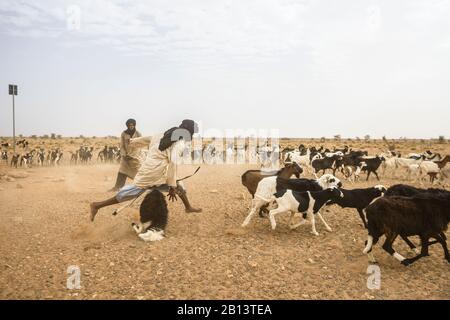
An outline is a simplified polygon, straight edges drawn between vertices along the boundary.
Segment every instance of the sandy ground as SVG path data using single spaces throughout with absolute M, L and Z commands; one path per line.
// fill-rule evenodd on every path
M 166 239 L 153 243 L 145 243 L 137 237 L 129 224 L 138 218 L 138 208 L 127 209 L 118 216 L 112 217 L 113 207 L 101 210 L 94 223 L 89 222 L 88 206 L 90 201 L 103 199 L 114 194 L 106 192 L 114 183 L 117 164 L 16 170 L 0 166 L 0 171 L 26 176 L 12 181 L 0 180 L 0 299 L 271 299 L 450 299 L 450 264 L 443 259 L 442 247 L 436 245 L 431 247 L 429 256 L 408 267 L 404 267 L 377 246 L 374 251 L 381 269 L 381 290 L 367 289 L 367 258 L 362 252 L 366 235 L 356 211 L 333 206 L 323 215 L 334 231 L 328 234 L 319 220 L 317 237 L 311 234 L 309 223 L 291 232 L 287 225 L 287 215 L 277 217 L 277 229 L 271 232 L 269 220 L 256 217 L 246 229 L 240 227 L 250 207 L 250 196 L 241 184 L 239 175 L 253 166 L 243 165 L 203 166 L 197 175 L 186 181 L 192 203 L 203 208 L 203 214 L 186 214 L 180 201 L 169 205 L 170 213 Z M 66 288 L 67 270 L 70 265 L 80 266 L 81 274 L 81 290 L 70 290 Z M 413 255 L 400 240 L 394 245 L 398 251 L 407 256 Z M 378 181 L 370 179 L 368 183 L 345 184 L 347 188 L 376 185 Z M 399 182 L 388 178 L 382 178 L 382 183 L 388 186 Z M 193 167 L 182 167 L 182 175 L 193 172 Z

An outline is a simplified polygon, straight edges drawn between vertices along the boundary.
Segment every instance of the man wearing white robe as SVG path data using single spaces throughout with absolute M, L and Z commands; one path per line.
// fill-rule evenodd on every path
M 98 202 L 94 202 L 90 204 L 91 214 L 91 221 L 93 221 L 99 209 L 108 206 L 136 198 L 148 189 L 157 189 L 161 191 L 168 191 L 170 200 L 174 201 L 177 195 L 181 198 L 185 206 L 186 212 L 201 212 L 201 209 L 197 209 L 191 206 L 186 195 L 186 191 L 180 183 L 177 183 L 177 162 L 184 147 L 184 139 L 188 138 L 192 139 L 192 135 L 198 130 L 195 122 L 191 120 L 183 120 L 182 124 L 177 128 L 173 128 L 167 131 L 163 134 L 156 135 L 152 138 L 148 137 L 144 137 L 132 139 L 131 143 L 135 144 L 150 143 L 149 150 L 145 159 L 142 163 L 131 185 L 127 185 L 120 189 L 118 193 L 113 197 L 104 201 Z M 182 134 L 188 131 L 188 134 Z M 177 133 L 180 133 L 178 137 Z

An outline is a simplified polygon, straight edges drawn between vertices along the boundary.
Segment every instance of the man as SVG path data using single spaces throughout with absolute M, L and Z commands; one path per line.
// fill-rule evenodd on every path
M 198 125 L 192 120 L 183 120 L 180 126 L 169 129 L 162 135 L 155 135 L 153 138 L 145 137 L 138 138 L 131 140 L 131 144 L 147 142 L 151 140 L 147 157 L 141 165 L 134 179 L 133 184 L 124 186 L 114 197 L 100 202 L 94 202 L 90 204 L 91 214 L 91 221 L 93 221 L 99 209 L 136 198 L 148 189 L 155 189 L 169 192 L 169 200 L 176 201 L 176 194 L 180 197 L 185 207 L 186 212 L 201 212 L 201 209 L 197 209 L 191 206 L 188 200 L 185 190 L 181 184 L 177 182 L 177 160 L 184 147 L 184 141 L 191 141 L 194 133 L 198 132 Z
M 127 178 L 134 179 L 135 175 L 136 175 L 139 168 L 140 164 L 138 157 L 138 150 L 132 146 L 130 146 L 130 140 L 136 138 L 141 137 L 141 133 L 136 130 L 136 120 L 132 119 L 128 119 L 126 122 L 127 130 L 123 131 L 121 135 L 121 142 L 120 146 L 121 160 L 119 171 L 116 180 L 115 186 L 108 191 L 117 191 L 124 186 Z

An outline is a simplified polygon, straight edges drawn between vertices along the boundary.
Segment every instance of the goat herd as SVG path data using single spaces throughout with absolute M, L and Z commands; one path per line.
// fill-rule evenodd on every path
M 15 146 L 19 148 L 19 152 L 7 152 L 11 145 L 10 143 L 1 143 L 1 161 L 7 163 L 16 168 L 21 167 L 44 166 L 55 166 L 63 164 L 64 152 L 60 147 L 55 147 L 45 150 L 44 147 L 29 148 L 29 143 L 25 139 L 17 141 Z M 94 147 L 81 146 L 74 151 L 68 151 L 69 155 L 70 165 L 85 164 L 93 163 L 94 155 Z M 116 146 L 109 146 L 105 145 L 97 154 L 97 162 L 104 163 L 118 163 L 120 160 L 120 148 Z
M 383 234 L 386 238 L 382 248 L 404 265 L 408 265 L 427 255 L 429 245 L 440 243 L 444 251 L 445 259 L 450 263 L 450 256 L 446 243 L 445 232 L 450 221 L 450 192 L 444 189 L 431 188 L 421 189 L 403 184 L 398 184 L 387 188 L 379 184 L 369 188 L 351 189 L 344 189 L 336 174 L 340 173 L 345 180 L 354 183 L 362 172 L 367 172 L 366 182 L 372 173 L 379 180 L 379 169 L 383 175 L 391 169 L 393 179 L 402 170 L 410 179 L 414 174 L 421 184 L 425 178 L 433 184 L 437 178 L 443 180 L 449 176 L 446 166 L 450 158 L 428 150 L 420 154 L 409 154 L 405 157 L 393 152 L 389 152 L 374 156 L 369 156 L 367 151 L 353 150 L 347 147 L 332 150 L 301 145 L 297 149 L 287 148 L 270 156 L 279 158 L 284 166 L 279 170 L 249 170 L 242 175 L 242 183 L 253 197 L 251 209 L 242 226 L 246 227 L 257 212 L 262 217 L 268 216 L 272 230 L 276 228 L 276 215 L 290 212 L 289 226 L 294 229 L 310 220 L 313 235 L 318 235 L 315 223 L 316 215 L 324 225 L 327 231 L 333 231 L 320 212 L 324 206 L 337 205 L 344 208 L 352 208 L 356 209 L 368 234 L 364 253 L 368 254 L 369 260 L 375 262 L 372 252 L 373 245 L 377 243 Z M 58 147 L 46 151 L 41 147 L 29 150 L 27 140 L 20 140 L 15 143 L 22 151 L 11 156 L 10 166 L 59 165 L 63 158 L 63 151 Z M 94 160 L 94 147 L 81 146 L 78 150 L 70 151 L 70 164 L 87 164 Z M 120 148 L 113 146 L 104 146 L 97 154 L 97 162 L 116 163 L 120 160 Z M 392 246 L 398 235 L 412 249 L 418 254 L 412 258 L 405 258 L 394 250 Z M 8 162 L 8 143 L 2 143 L 1 160 Z M 408 238 L 412 236 L 419 236 L 421 243 L 420 251 Z M 299 178 L 302 173 L 310 173 L 315 179 Z M 295 223 L 294 218 L 300 213 L 300 221 Z
M 290 213 L 289 226 L 294 229 L 310 220 L 313 235 L 318 235 L 315 224 L 316 215 L 321 221 L 328 232 L 333 231 L 321 214 L 321 210 L 324 206 L 337 205 L 343 208 L 353 208 L 357 210 L 368 235 L 364 252 L 372 263 L 376 262 L 372 252 L 373 245 L 377 243 L 381 236 L 386 235 L 382 248 L 406 266 L 427 255 L 429 245 L 440 243 L 444 251 L 445 259 L 450 263 L 450 256 L 447 246 L 445 232 L 450 221 L 450 191 L 434 188 L 421 189 L 403 184 L 397 184 L 387 188 L 382 185 L 357 189 L 344 189 L 341 182 L 335 175 L 338 170 L 349 181 L 355 181 L 361 172 L 367 172 L 366 181 L 372 172 L 379 181 L 377 170 L 381 167 L 383 171 L 390 169 L 398 170 L 405 168 L 408 173 L 416 172 L 429 177 L 431 182 L 439 175 L 446 177 L 442 171 L 449 158 L 427 151 L 422 154 L 410 154 L 406 159 L 394 153 L 369 157 L 367 152 L 352 150 L 348 148 L 329 150 L 310 148 L 301 145 L 298 150 L 284 149 L 281 153 L 281 159 L 285 165 L 282 169 L 273 171 L 261 170 L 248 170 L 242 176 L 242 183 L 253 196 L 251 210 L 241 226 L 246 227 L 257 212 L 261 217 L 268 216 L 272 230 L 276 228 L 275 216 L 284 213 Z M 391 247 L 398 236 L 418 255 L 412 258 L 405 258 Z M 408 238 L 412 236 L 419 236 L 421 243 L 420 251 Z M 314 175 L 315 179 L 299 178 L 304 171 L 308 171 Z M 300 221 L 295 224 L 294 219 L 300 213 Z M 321 177 L 316 176 L 321 170 L 323 174 Z M 325 171 L 331 170 L 332 174 Z

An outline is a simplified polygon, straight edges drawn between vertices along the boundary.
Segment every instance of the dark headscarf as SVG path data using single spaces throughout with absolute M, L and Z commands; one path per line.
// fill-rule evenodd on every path
M 177 131 L 177 136 L 180 136 L 178 140 L 172 140 L 172 136 L 176 130 L 181 129 L 187 130 L 186 131 L 190 134 L 187 136 L 183 136 L 187 141 L 191 141 L 192 137 L 194 133 L 198 132 L 198 127 L 196 123 L 192 120 L 183 120 L 180 126 L 178 127 L 174 127 L 166 131 L 160 141 L 159 148 L 160 151 L 163 151 L 170 147 L 172 144 L 182 138 L 180 135 L 183 133 L 181 131 L 179 135 Z
M 131 118 L 126 121 L 127 130 L 123 131 L 126 133 L 130 135 L 131 136 L 133 136 L 136 130 L 136 120 Z M 128 127 L 129 124 L 133 124 L 134 125 L 134 129 L 132 130 L 131 131 Z

